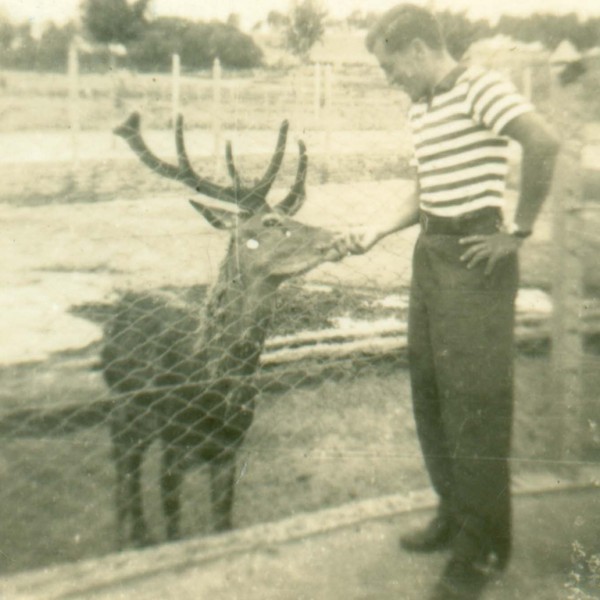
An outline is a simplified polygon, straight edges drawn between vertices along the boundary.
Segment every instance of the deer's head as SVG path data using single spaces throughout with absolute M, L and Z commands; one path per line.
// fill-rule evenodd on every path
M 231 234 L 230 255 L 239 269 L 239 275 L 252 281 L 267 280 L 278 283 L 289 277 L 306 272 L 327 260 L 336 260 L 337 254 L 332 248 L 333 234 L 322 228 L 308 226 L 292 218 L 305 201 L 305 183 L 308 161 L 304 142 L 299 142 L 299 161 L 295 181 L 287 195 L 273 207 L 268 204 L 267 197 L 283 160 L 289 124 L 285 120 L 281 126 L 275 151 L 262 178 L 251 186 L 244 186 L 234 164 L 231 144 L 227 142 L 226 153 L 227 168 L 232 181 L 232 185 L 224 186 L 213 183 L 198 175 L 192 168 L 185 148 L 183 134 L 183 119 L 179 115 L 176 125 L 176 141 L 178 164 L 173 165 L 163 161 L 150 151 L 141 135 L 139 113 L 133 113 L 123 124 L 114 130 L 115 134 L 123 137 L 142 162 L 159 175 L 177 180 L 201 194 L 219 202 L 208 202 L 201 198 L 190 201 L 196 210 L 215 228 L 229 230 Z

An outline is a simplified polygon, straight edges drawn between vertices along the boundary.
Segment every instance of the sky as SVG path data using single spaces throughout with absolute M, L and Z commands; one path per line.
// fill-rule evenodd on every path
M 271 9 L 284 13 L 288 12 L 292 0 L 153 0 L 153 11 L 160 16 L 172 15 L 186 17 L 192 19 L 226 19 L 229 14 L 236 13 L 240 16 L 242 28 L 249 28 L 260 20 L 264 20 Z M 563 13 L 577 11 L 581 16 L 600 15 L 600 0 L 428 0 L 411 0 L 417 4 L 434 3 L 435 7 L 440 9 L 467 10 L 469 17 L 496 20 L 502 13 L 520 15 L 526 15 L 535 12 L 548 12 Z M 50 19 L 60 24 L 75 17 L 80 0 L 0 0 L 0 11 L 15 21 L 29 20 L 38 25 Z M 330 15 L 337 18 L 346 16 L 354 10 L 381 12 L 398 3 L 400 0 L 320 0 Z

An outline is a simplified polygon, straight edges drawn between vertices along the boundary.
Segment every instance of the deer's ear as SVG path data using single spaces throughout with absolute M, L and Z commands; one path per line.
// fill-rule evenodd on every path
M 201 203 L 190 199 L 189 201 L 193 208 L 199 212 L 212 226 L 218 229 L 230 229 L 234 227 L 236 223 L 236 213 L 213 207 L 209 208 Z

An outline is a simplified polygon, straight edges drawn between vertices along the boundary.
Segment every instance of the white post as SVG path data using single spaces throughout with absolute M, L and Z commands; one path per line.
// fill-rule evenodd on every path
M 219 59 L 215 58 L 213 65 L 213 127 L 214 149 L 213 153 L 215 162 L 214 172 L 218 173 L 220 164 L 219 157 L 221 142 L 222 131 L 221 116 L 221 112 L 222 108 L 221 103 L 221 85 L 222 71 Z
M 74 39 L 69 46 L 68 57 L 69 102 L 69 119 L 71 135 L 72 161 L 74 169 L 78 169 L 79 165 L 79 138 L 80 126 L 79 103 L 79 69 L 77 44 Z
M 333 70 L 331 64 L 327 64 L 325 70 L 325 142 L 325 176 L 327 180 L 329 178 L 331 151 L 332 121 L 334 112 L 333 111 Z
M 172 57 L 172 125 L 174 129 L 176 126 L 177 118 L 180 112 L 180 56 L 177 54 L 173 54 Z
M 296 69 L 293 75 L 291 83 L 292 87 L 293 103 L 294 104 L 293 108 L 294 122 L 296 123 L 296 127 L 300 130 L 300 108 L 299 89 L 298 74 Z
M 231 93 L 233 106 L 233 117 L 234 127 L 236 131 L 239 126 L 238 120 L 239 118 L 239 90 L 237 86 L 233 86 L 231 89 Z M 268 103 L 265 103 L 265 106 L 268 106 Z
M 317 122 L 320 116 L 321 92 L 321 64 L 316 62 L 314 69 L 314 116 Z

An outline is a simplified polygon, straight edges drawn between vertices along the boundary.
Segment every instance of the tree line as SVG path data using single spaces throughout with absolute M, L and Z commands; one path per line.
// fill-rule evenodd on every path
M 225 68 L 242 69 L 261 66 L 263 59 L 262 51 L 251 36 L 240 31 L 237 16 L 232 14 L 226 22 L 204 22 L 172 17 L 148 18 L 149 0 L 82 0 L 80 29 L 72 22 L 64 25 L 48 24 L 39 36 L 34 34 L 30 23 L 14 24 L 0 15 L 0 67 L 33 70 L 64 71 L 68 47 L 76 34 L 98 45 L 95 53 L 82 57 L 83 65 L 93 69 L 107 68 L 115 59 L 111 49 L 118 45 L 127 49 L 126 56 L 119 59 L 123 65 L 142 71 L 164 71 L 170 68 L 172 53 L 179 53 L 183 68 L 191 70 L 208 68 L 217 57 Z M 563 39 L 568 39 L 581 51 L 600 45 L 600 17 L 581 20 L 577 15 L 534 14 L 528 17 L 504 16 L 494 25 L 484 20 L 470 20 L 465 12 L 445 11 L 438 13 L 452 54 L 459 58 L 474 41 L 501 33 L 523 42 L 539 41 L 552 51 Z M 313 45 L 323 38 L 327 26 L 335 24 L 328 16 L 319 0 L 302 0 L 294 3 L 288 14 L 270 11 L 266 21 L 271 31 L 279 31 L 282 46 L 301 58 L 306 59 Z M 345 20 L 346 27 L 367 29 L 380 15 L 354 11 Z

